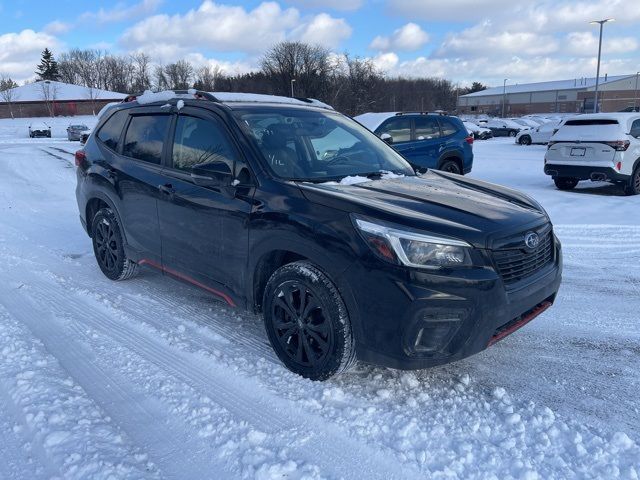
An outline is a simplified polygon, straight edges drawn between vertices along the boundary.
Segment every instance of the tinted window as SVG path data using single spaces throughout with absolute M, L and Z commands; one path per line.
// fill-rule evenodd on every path
M 630 135 L 637 138 L 640 137 L 640 119 L 636 120 L 632 123 L 630 131 Z
M 407 117 L 399 117 L 389 121 L 376 133 L 380 136 L 385 133 L 390 135 L 393 141 L 393 143 L 406 142 L 411 140 L 411 119 Z
M 441 125 L 442 131 L 442 135 L 445 136 L 456 134 L 458 130 L 458 126 L 451 120 L 443 117 L 439 119 Z
M 170 119 L 169 115 L 143 115 L 139 116 L 133 116 L 126 133 L 123 152 L 124 155 L 151 163 L 160 164 L 163 144 Z
M 440 131 L 437 119 L 434 117 L 425 116 L 421 117 L 416 117 L 414 121 L 415 121 L 415 135 L 417 140 L 421 140 L 437 138 L 440 136 Z
M 569 120 L 564 124 L 567 126 L 578 126 L 599 125 L 617 125 L 619 121 L 611 119 L 586 119 L 584 120 Z
M 179 116 L 177 121 L 172 156 L 174 169 L 189 170 L 195 166 L 200 166 L 210 163 L 227 162 L 233 171 L 234 154 L 225 130 L 212 121 L 186 116 Z
M 101 128 L 97 135 L 98 138 L 109 148 L 115 151 L 118 149 L 118 144 L 122 130 L 127 118 L 127 111 L 118 111 L 109 118 Z

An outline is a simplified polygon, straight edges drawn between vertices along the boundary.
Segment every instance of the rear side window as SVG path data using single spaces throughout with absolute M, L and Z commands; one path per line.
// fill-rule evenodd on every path
M 450 120 L 446 118 L 440 118 L 439 120 L 441 125 L 442 131 L 442 136 L 446 136 L 455 134 L 458 130 L 458 127 Z
M 618 121 L 613 119 L 585 119 L 583 120 L 569 120 L 564 124 L 567 126 L 581 126 L 602 125 L 618 125 Z
M 126 111 L 118 111 L 109 118 L 101 128 L 97 135 L 98 138 L 109 148 L 115 151 L 118 151 L 118 143 L 128 115 Z
M 163 144 L 169 124 L 170 119 L 170 115 L 141 115 L 132 117 L 125 136 L 123 155 L 147 162 L 156 164 L 160 164 Z
M 212 121 L 186 116 L 179 116 L 177 122 L 172 156 L 174 168 L 181 170 L 190 170 L 194 167 L 213 163 L 226 162 L 233 172 L 234 153 L 225 130 Z
M 437 119 L 433 117 L 424 116 L 426 117 L 416 117 L 414 121 L 415 123 L 415 135 L 417 140 L 423 140 L 436 138 L 440 137 L 440 130 Z
M 393 143 L 407 142 L 411 140 L 411 119 L 407 117 L 398 117 L 387 122 L 377 133 L 380 136 L 385 133 L 390 135 L 392 137 Z

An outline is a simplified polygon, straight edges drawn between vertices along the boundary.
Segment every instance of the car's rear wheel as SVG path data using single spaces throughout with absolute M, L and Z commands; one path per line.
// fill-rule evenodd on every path
M 640 165 L 638 165 L 633 173 L 629 182 L 624 188 L 624 193 L 627 195 L 636 195 L 640 194 Z
M 92 237 L 94 253 L 98 264 L 101 270 L 109 279 L 118 281 L 128 279 L 136 275 L 138 271 L 138 265 L 128 258 L 124 250 L 123 241 L 120 227 L 116 216 L 110 208 L 102 208 L 95 215 L 92 222 Z
M 556 186 L 559 190 L 570 190 L 574 189 L 577 185 L 579 181 L 578 179 L 569 177 L 557 177 L 553 179 Z
M 440 165 L 439 170 L 441 170 L 450 173 L 460 174 L 462 173 L 459 165 L 457 161 L 450 159 L 446 160 Z
M 269 340 L 276 354 L 288 369 L 304 377 L 314 380 L 325 380 L 348 369 L 355 362 L 355 348 L 347 309 L 337 289 L 329 277 L 311 263 L 306 261 L 298 261 L 279 268 L 270 278 L 265 288 L 263 304 L 265 326 Z
M 531 145 L 532 141 L 530 136 L 528 135 L 524 135 L 520 137 L 519 142 L 522 145 L 526 145 L 524 146 Z

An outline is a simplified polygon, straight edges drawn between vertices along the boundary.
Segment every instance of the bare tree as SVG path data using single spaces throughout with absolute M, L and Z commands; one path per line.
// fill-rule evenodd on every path
M 191 85 L 191 79 L 193 75 L 193 68 L 190 63 L 184 60 L 180 60 L 176 62 L 169 64 L 164 67 L 164 71 L 167 82 L 169 88 L 174 89 L 188 89 Z
M 151 60 L 149 56 L 144 53 L 136 53 L 130 57 L 132 62 L 133 70 L 132 84 L 131 85 L 129 91 L 134 92 L 142 92 L 151 88 L 150 62 Z
M 42 81 L 38 81 L 37 84 L 40 91 L 40 97 L 44 102 L 46 106 L 48 112 L 51 117 L 53 117 L 55 112 L 54 107 L 58 94 L 58 85 L 54 82 L 47 80 Z
M 217 65 L 211 66 L 213 67 L 204 66 L 197 70 L 195 74 L 194 88 L 199 90 L 212 92 L 212 91 L 216 90 L 216 86 L 217 82 L 222 76 L 222 69 Z
M 0 75 L 0 98 L 7 104 L 12 120 L 14 117 L 13 106 L 13 102 L 17 100 L 19 96 L 18 92 L 14 89 L 19 85 L 9 77 L 4 75 Z

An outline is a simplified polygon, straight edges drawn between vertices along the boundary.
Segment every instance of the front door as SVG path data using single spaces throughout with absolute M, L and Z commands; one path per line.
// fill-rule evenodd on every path
M 158 203 L 158 208 L 162 246 L 162 263 L 165 271 L 205 287 L 233 305 L 232 296 L 243 296 L 248 248 L 248 216 L 251 210 L 252 191 L 241 188 L 237 190 L 196 185 L 191 176 L 192 167 L 202 167 L 214 162 L 225 162 L 235 174 L 246 168 L 230 132 L 215 114 L 198 108 L 184 107 L 176 117 L 172 131 L 172 147 L 165 172 L 164 196 Z

